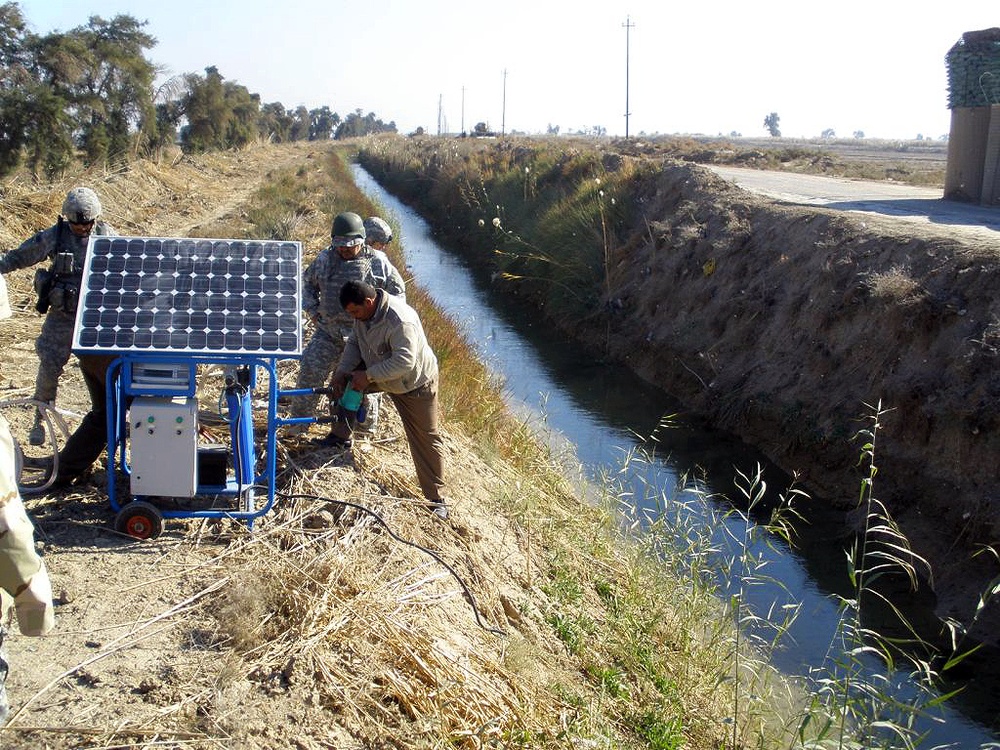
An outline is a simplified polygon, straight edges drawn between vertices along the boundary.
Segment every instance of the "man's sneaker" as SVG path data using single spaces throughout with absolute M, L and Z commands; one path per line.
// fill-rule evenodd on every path
M 46 435 L 46 431 L 41 412 L 36 410 L 34 422 L 32 427 L 28 435 L 28 441 L 33 446 L 40 446 L 45 443 Z
M 325 437 L 316 439 L 311 442 L 317 445 L 325 447 L 348 448 L 352 446 L 352 440 L 343 438 L 332 432 Z
M 447 506 L 444 501 L 440 501 L 431 504 L 431 512 L 436 516 L 442 520 L 447 520 L 449 516 L 449 511 Z

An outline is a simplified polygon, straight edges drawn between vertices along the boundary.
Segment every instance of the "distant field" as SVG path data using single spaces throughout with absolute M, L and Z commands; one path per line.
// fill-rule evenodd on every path
M 831 153 L 845 160 L 868 162 L 919 162 L 922 168 L 946 168 L 948 143 L 940 140 L 908 140 L 904 141 L 872 139 L 804 139 L 782 138 L 707 138 L 697 137 L 698 141 L 705 143 L 725 141 L 744 148 L 777 149 L 802 148 Z

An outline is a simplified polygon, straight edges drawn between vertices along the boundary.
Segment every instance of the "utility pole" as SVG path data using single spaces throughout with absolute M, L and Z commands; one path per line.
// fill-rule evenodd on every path
M 628 15 L 626 22 L 623 26 L 626 30 L 626 74 L 625 97 L 625 139 L 629 139 L 629 118 L 630 114 L 629 107 L 629 35 L 630 29 L 635 27 L 635 24 L 630 21 L 630 17 Z
M 506 95 L 506 85 L 507 71 L 505 68 L 503 71 L 503 94 L 502 113 L 501 136 L 504 136 L 505 132 L 505 117 Z
M 464 135 L 466 131 L 464 125 L 464 114 L 465 92 L 465 88 L 463 85 L 462 89 L 461 106 L 461 128 L 460 132 Z
M 437 134 L 439 137 L 442 133 L 442 103 L 443 95 L 439 94 L 438 116 L 437 121 Z

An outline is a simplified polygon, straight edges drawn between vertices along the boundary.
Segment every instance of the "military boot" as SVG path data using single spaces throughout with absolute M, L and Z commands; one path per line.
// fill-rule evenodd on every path
M 46 427 L 43 415 L 40 409 L 36 409 L 33 425 L 28 435 L 28 441 L 33 446 L 40 446 L 45 443 L 46 435 Z

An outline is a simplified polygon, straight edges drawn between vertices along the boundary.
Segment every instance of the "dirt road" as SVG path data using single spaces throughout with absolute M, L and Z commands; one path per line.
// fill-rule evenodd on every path
M 777 172 L 713 165 L 708 168 L 740 187 L 785 203 L 817 206 L 848 211 L 875 213 L 904 219 L 925 225 L 922 230 L 939 230 L 980 239 L 1000 240 L 1000 209 L 943 200 L 941 189 L 920 187 L 884 182 L 863 181 L 786 172 Z

